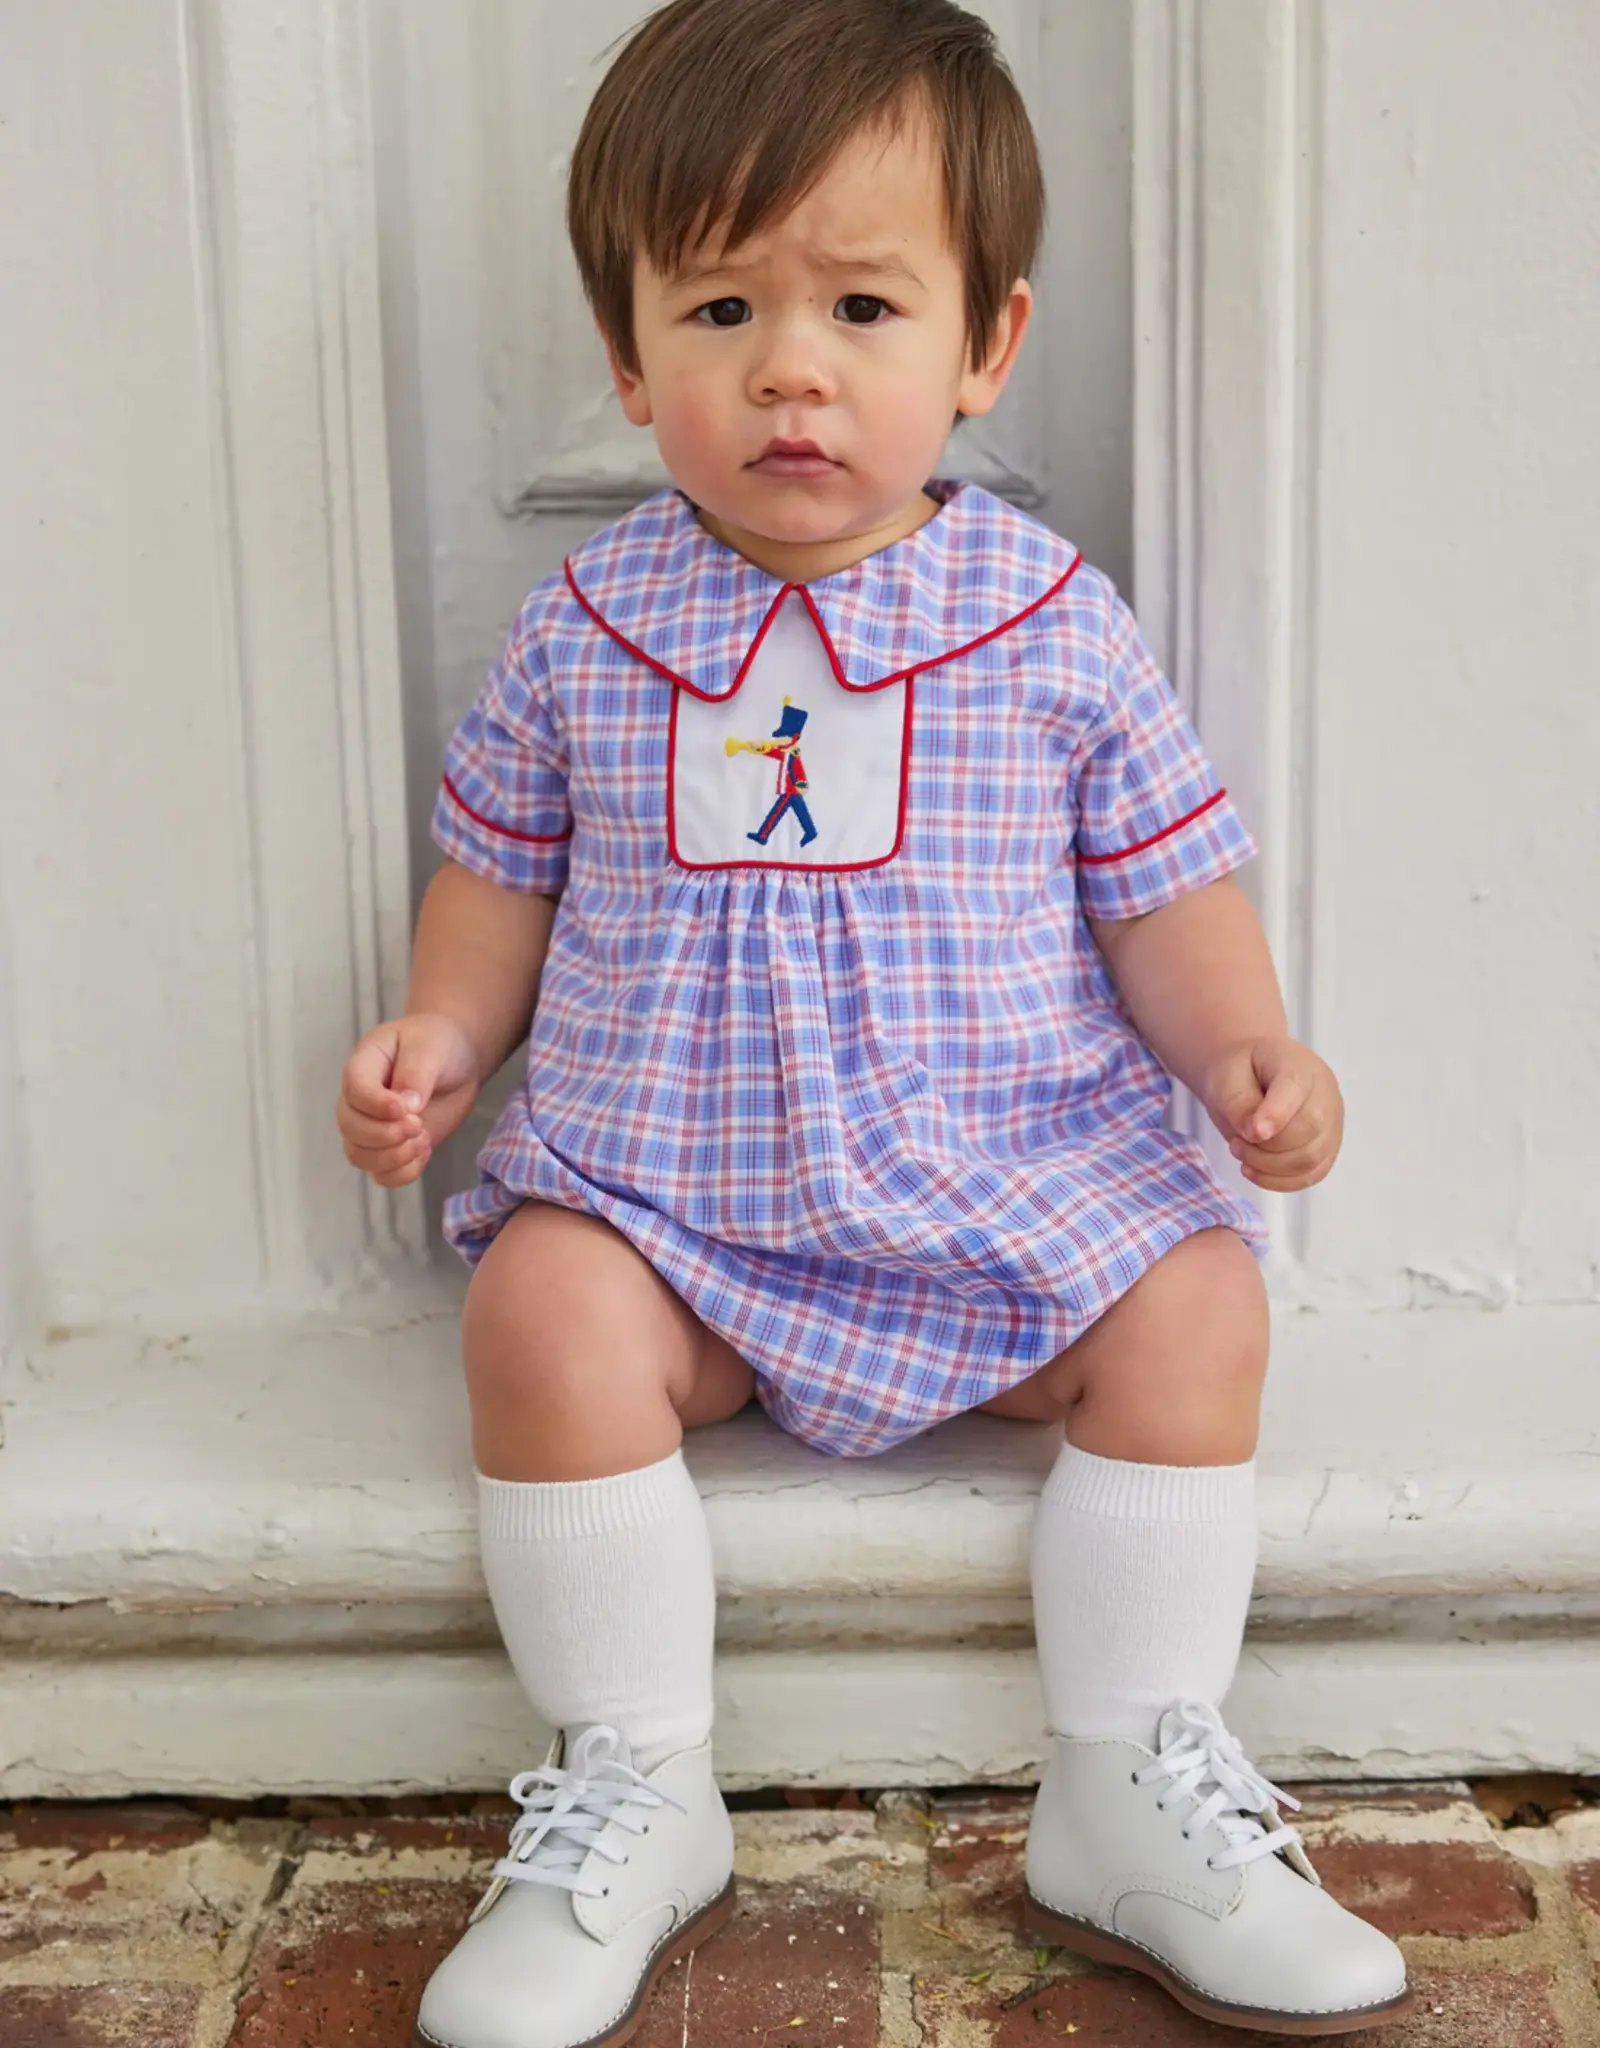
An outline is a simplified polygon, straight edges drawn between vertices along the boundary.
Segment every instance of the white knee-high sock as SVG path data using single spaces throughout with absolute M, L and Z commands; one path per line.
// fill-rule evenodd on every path
M 1255 1460 L 1224 1466 L 1166 1466 L 1107 1459 L 1067 1443 L 1047 1480 L 1034 1524 L 1032 1577 L 1037 1641 L 1050 1731 L 1073 1736 L 1117 1735 L 1152 1746 L 1159 1716 L 1180 1695 L 1220 1704 L 1236 1669 L 1256 1564 Z
M 640 1771 L 708 1738 L 712 1721 L 712 1669 L 715 1587 L 705 1511 L 680 1451 L 644 1469 L 592 1481 L 539 1483 L 496 1480 L 478 1472 L 482 1558 L 495 1615 L 519 1680 L 540 1717 L 559 1728 L 590 1722 L 608 1722 L 627 1738 Z

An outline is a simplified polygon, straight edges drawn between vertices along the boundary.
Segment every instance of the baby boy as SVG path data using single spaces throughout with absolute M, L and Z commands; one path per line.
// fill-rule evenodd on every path
M 521 1810 L 489 1891 L 424 1994 L 419 2036 L 437 2048 L 598 2048 L 634 2031 L 656 1978 L 733 1910 L 731 1827 L 712 1773 L 714 1578 L 705 1514 L 682 1454 L 683 1434 L 759 1401 L 776 1425 L 830 1456 L 867 1457 L 970 1409 L 1064 1426 L 1035 1522 L 1032 1589 L 1051 1748 L 1028 1839 L 1026 1916 L 1039 1938 L 1147 1972 L 1194 2012 L 1242 2028 L 1317 2035 L 1385 2023 L 1410 2000 L 1400 1950 L 1333 1902 L 1219 1710 L 1237 1662 L 1256 1558 L 1254 1459 L 1268 1339 L 1260 1215 L 1166 1119 L 1173 1076 L 1190 1086 L 1256 1187 L 1298 1191 L 1326 1175 L 1341 1143 L 1341 1095 L 1327 1064 L 1291 1037 L 1261 928 L 1233 873 L 1255 848 L 1118 593 L 1058 535 L 984 490 L 934 474 L 953 420 L 992 409 L 1024 344 L 1044 202 L 1032 129 L 987 27 L 946 0 L 670 0 L 626 42 L 589 109 L 570 170 L 570 233 L 625 413 L 653 433 L 675 485 L 592 538 L 528 598 L 482 694 L 451 742 L 433 828 L 447 858 L 423 902 L 407 1013 L 368 1032 L 348 1061 L 338 1115 L 350 1159 L 386 1187 L 411 1182 L 524 1038 L 528 1068 L 445 1225 L 474 1268 L 462 1331 L 486 1579 L 513 1667 L 558 1746 L 511 1785 Z

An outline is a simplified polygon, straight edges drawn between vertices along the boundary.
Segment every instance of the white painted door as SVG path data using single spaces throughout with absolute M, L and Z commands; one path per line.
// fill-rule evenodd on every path
M 1379 1314 L 1363 1331 L 1404 1377 L 1439 1335 L 1432 1308 L 1565 1310 L 1546 1353 L 1561 1385 L 1600 1319 L 1600 1124 L 1596 705 L 1600 277 L 1590 200 L 1600 180 L 1600 12 L 1578 0 L 1461 0 L 1443 37 L 1434 0 L 998 0 L 988 9 L 1027 93 L 1045 155 L 1051 216 L 1034 335 L 995 424 L 950 453 L 1067 533 L 1126 587 L 1264 850 L 1243 878 L 1263 913 L 1296 1029 L 1331 1058 L 1351 1098 L 1347 1151 L 1331 1181 L 1308 1196 L 1264 1201 L 1275 1236 L 1269 1276 L 1279 1308 Z M 661 480 L 650 438 L 620 423 L 559 225 L 565 154 L 610 41 L 637 16 L 637 0 L 581 10 L 499 0 L 456 11 L 407 0 L 377 13 L 378 164 L 416 873 L 432 864 L 422 831 L 439 751 L 524 593 L 578 538 Z M 1286 1367 L 1269 1398 L 1269 1435 L 1304 1436 L 1311 1396 Z M 1560 1442 L 1510 1411 L 1494 1432 L 1513 1457 L 1545 1457 Z M 470 1137 L 437 1169 L 435 1193 L 470 1174 Z M 1468 1408 L 1498 1414 L 1502 1388 L 1472 1386 Z M 1595 1401 L 1573 1423 L 1586 1443 L 1600 1428 Z

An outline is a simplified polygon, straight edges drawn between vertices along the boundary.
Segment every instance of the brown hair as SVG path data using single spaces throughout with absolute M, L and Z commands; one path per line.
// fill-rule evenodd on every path
M 710 228 L 724 224 L 730 250 L 794 206 L 823 175 L 844 143 L 863 126 L 898 126 L 909 107 L 924 106 L 942 147 L 948 231 L 966 280 L 966 326 L 972 365 L 981 365 L 1013 281 L 1031 272 L 1043 228 L 1044 194 L 1035 138 L 1019 92 L 986 23 L 947 0 L 671 0 L 632 31 L 587 110 L 571 163 L 567 223 L 588 301 L 625 370 L 638 372 L 633 316 L 634 265 L 638 251 L 667 275 Z

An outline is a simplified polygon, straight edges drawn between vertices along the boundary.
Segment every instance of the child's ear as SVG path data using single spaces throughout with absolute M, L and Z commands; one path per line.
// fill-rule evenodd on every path
M 653 415 L 641 374 L 627 370 L 620 363 L 612 340 L 597 323 L 597 329 L 605 351 L 609 369 L 625 415 L 631 424 L 641 427 L 650 426 Z
M 1027 280 L 1019 278 L 1014 283 L 998 318 L 987 359 L 981 369 L 966 368 L 958 392 L 959 413 L 972 416 L 986 415 L 997 402 L 1015 363 L 1033 309 L 1033 294 Z

